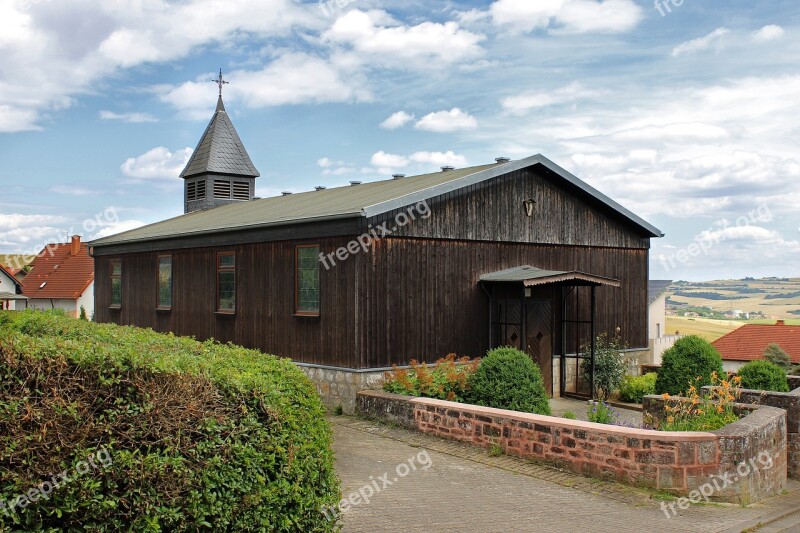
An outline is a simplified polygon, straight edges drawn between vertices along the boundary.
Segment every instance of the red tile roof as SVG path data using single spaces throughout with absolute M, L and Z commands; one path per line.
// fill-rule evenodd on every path
M 88 255 L 86 244 L 81 243 L 75 255 L 70 254 L 72 247 L 70 243 L 61 243 L 47 245 L 31 264 L 32 269 L 22 281 L 23 294 L 32 299 L 77 299 L 86 289 L 94 279 L 94 259 Z
M 9 277 L 13 283 L 14 283 L 19 287 L 21 286 L 21 282 L 16 278 L 16 274 L 20 270 L 16 270 L 4 266 L 0 263 L 0 271 Z
M 712 343 L 720 353 L 723 360 L 740 361 L 749 361 L 763 358 L 763 353 L 766 347 L 773 343 L 777 344 L 790 355 L 793 362 L 800 363 L 800 326 L 785 325 L 783 321 L 779 321 L 776 325 L 747 324 L 731 332 Z

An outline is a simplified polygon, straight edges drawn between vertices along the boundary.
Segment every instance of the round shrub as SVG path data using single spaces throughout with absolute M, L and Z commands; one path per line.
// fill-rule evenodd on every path
M 737 374 L 741 379 L 741 386 L 746 389 L 750 389 L 779 392 L 789 392 L 789 388 L 787 376 L 785 370 L 776 364 L 768 361 L 756 360 L 748 363 L 741 367 Z
M 154 333 L 150 330 L 97 324 L 47 313 L 22 311 L 3 321 L 0 343 L 0 500 L 14 509 L 0 513 L 0 530 L 49 531 L 334 531 L 339 487 L 333 468 L 330 428 L 325 421 L 324 409 L 312 383 L 289 361 L 239 347 Z
M 665 351 L 662 357 L 662 363 L 656 382 L 656 393 L 661 394 L 682 395 L 693 385 L 698 388 L 712 384 L 712 374 L 722 375 L 723 371 L 721 356 L 715 348 L 707 341 L 697 336 L 688 336 L 680 339 L 672 347 Z
M 489 351 L 469 380 L 468 401 L 472 404 L 503 409 L 547 415 L 551 414 L 549 403 L 540 369 L 526 353 L 514 348 L 504 347 Z

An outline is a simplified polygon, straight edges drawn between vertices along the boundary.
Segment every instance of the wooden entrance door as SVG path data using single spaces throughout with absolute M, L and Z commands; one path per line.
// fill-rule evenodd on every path
M 552 362 L 553 348 L 553 319 L 551 301 L 528 301 L 526 305 L 526 351 L 540 367 L 547 393 L 552 396 L 553 386 L 552 380 L 553 376 Z

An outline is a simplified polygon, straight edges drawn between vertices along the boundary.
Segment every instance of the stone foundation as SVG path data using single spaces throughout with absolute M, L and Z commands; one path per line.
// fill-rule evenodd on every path
M 361 370 L 332 367 L 302 363 L 295 364 L 307 375 L 316 386 L 326 408 L 332 411 L 341 406 L 345 414 L 353 414 L 355 410 L 356 394 L 362 390 L 381 389 L 385 371 L 392 369 L 375 369 Z

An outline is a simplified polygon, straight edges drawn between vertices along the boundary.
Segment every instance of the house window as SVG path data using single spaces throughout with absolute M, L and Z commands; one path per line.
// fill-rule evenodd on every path
M 110 262 L 111 268 L 111 307 L 120 308 L 122 303 L 122 266 L 120 260 L 114 260 Z
M 319 245 L 312 245 L 310 246 L 298 246 L 296 249 L 296 315 L 319 316 L 320 306 L 319 283 Z
M 235 252 L 224 252 L 217 255 L 217 311 L 224 313 L 234 313 L 236 300 L 235 273 Z
M 158 309 L 171 309 L 172 305 L 172 259 L 171 255 L 162 255 L 158 257 Z

